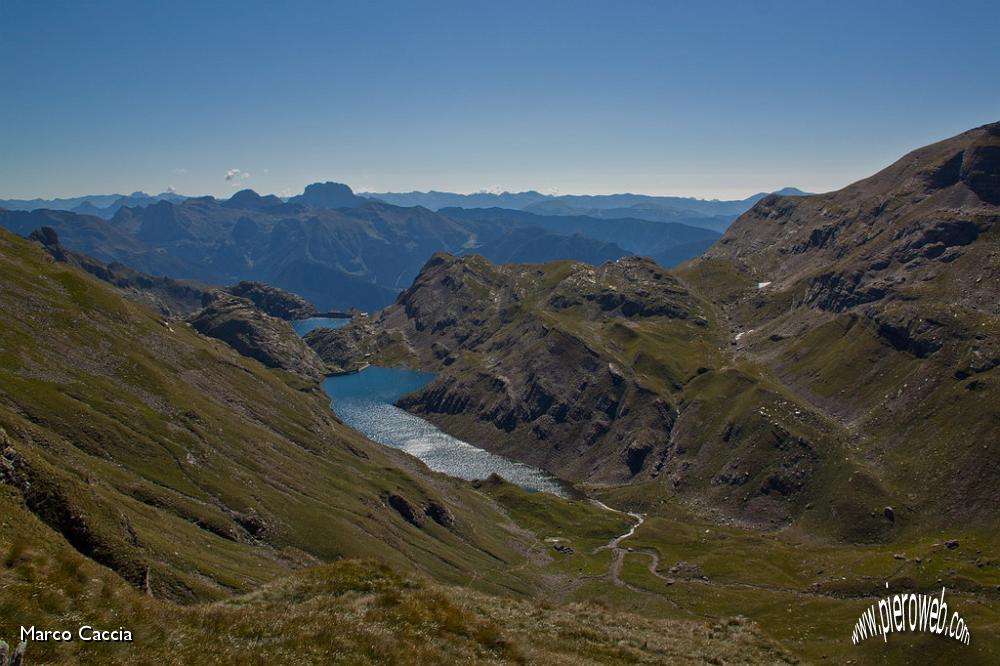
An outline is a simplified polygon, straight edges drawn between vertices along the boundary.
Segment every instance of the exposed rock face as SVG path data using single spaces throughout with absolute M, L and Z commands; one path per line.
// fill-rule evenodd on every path
M 297 320 L 315 316 L 318 312 L 308 301 L 297 295 L 282 289 L 258 282 L 245 281 L 224 289 L 229 293 L 251 301 L 266 314 L 286 320 Z
M 321 328 L 315 329 L 304 335 L 304 341 L 318 353 L 333 374 L 356 372 L 368 363 L 374 349 L 391 344 L 388 339 L 380 346 L 377 341 L 379 334 L 366 317 L 355 317 L 350 326 L 337 329 Z
M 879 173 L 836 192 L 804 197 L 768 196 L 739 218 L 705 256 L 732 261 L 756 279 L 773 282 L 772 291 L 807 285 L 805 300 L 811 306 L 836 312 L 884 299 L 903 300 L 922 283 L 934 281 L 948 265 L 971 253 L 968 262 L 978 269 L 985 269 L 983 249 L 992 243 L 976 243 L 981 236 L 993 234 L 999 214 L 997 197 L 1000 180 L 1000 123 L 994 123 L 915 151 Z M 963 298 L 986 289 L 981 271 L 967 276 L 954 295 Z
M 388 506 L 394 510 L 405 520 L 416 527 L 424 527 L 427 518 L 448 529 L 453 529 L 457 523 L 453 514 L 441 502 L 431 501 L 421 507 L 404 496 L 397 493 L 388 492 L 383 495 L 383 499 Z
M 194 328 L 203 334 L 223 340 L 241 354 L 256 359 L 268 367 L 284 369 L 316 382 L 320 382 L 327 373 L 326 366 L 317 354 L 303 342 L 287 322 L 267 314 L 261 310 L 252 301 L 217 290 L 206 295 L 204 309 L 187 319 Z
M 538 289 L 547 271 L 529 266 L 495 266 L 478 257 L 461 259 L 439 254 L 429 262 L 413 286 L 375 320 L 364 319 L 342 329 L 312 332 L 305 339 L 329 363 L 349 370 L 373 357 L 418 355 L 420 365 L 445 372 L 427 388 L 402 400 L 400 405 L 434 420 L 451 416 L 471 417 L 464 426 L 477 431 L 474 438 L 489 448 L 538 464 L 574 479 L 618 481 L 658 475 L 675 412 L 673 406 L 637 383 L 635 377 L 590 345 L 588 341 L 559 325 L 558 317 L 569 313 L 578 318 L 584 309 L 597 319 L 690 318 L 694 302 L 654 262 L 630 257 L 594 268 L 581 264 L 564 264 L 565 275 L 549 289 Z M 539 311 L 525 317 L 529 305 Z

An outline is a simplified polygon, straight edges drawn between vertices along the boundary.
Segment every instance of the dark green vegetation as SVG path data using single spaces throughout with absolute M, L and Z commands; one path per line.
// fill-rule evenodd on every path
M 480 258 L 436 256 L 391 308 L 342 330 L 314 332 L 307 340 L 323 357 L 349 368 L 353 362 L 403 363 L 440 373 L 435 382 L 399 403 L 465 439 L 572 479 L 613 506 L 647 513 L 647 519 L 621 547 L 568 557 L 586 582 L 573 595 L 603 595 L 646 612 L 717 615 L 743 612 L 812 662 L 824 657 L 905 663 L 918 654 L 933 662 L 992 663 L 998 658 L 998 499 L 1000 284 L 1000 123 L 915 151 L 884 171 L 836 193 L 806 197 L 767 196 L 737 221 L 706 256 L 671 272 L 634 257 L 596 267 L 567 262 L 528 266 L 495 266 Z M 929 636 L 890 639 L 889 645 L 850 646 L 850 630 L 859 613 L 884 591 L 886 581 L 892 590 L 929 591 L 944 586 L 970 620 L 975 637 L 969 648 Z M 510 506 L 515 519 L 537 526 L 537 512 L 517 504 Z M 633 594 L 616 597 L 605 586 L 609 580 Z

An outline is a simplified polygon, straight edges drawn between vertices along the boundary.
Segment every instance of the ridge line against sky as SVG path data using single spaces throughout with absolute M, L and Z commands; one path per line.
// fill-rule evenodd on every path
M 122 1 L 37 3 L 7 0 L 0 4 L 0 76 L 8 103 L 0 106 L 0 198 L 53 198 L 113 191 L 207 193 L 224 198 L 245 187 L 286 196 L 300 193 L 305 183 L 334 180 L 368 192 L 508 190 L 566 194 L 639 193 L 727 200 L 788 186 L 819 192 L 833 190 L 872 174 L 912 149 L 1000 118 L 1000 87 L 989 65 L 1000 60 L 992 2 L 810 2 L 598 3 L 338 2 L 131 3 Z

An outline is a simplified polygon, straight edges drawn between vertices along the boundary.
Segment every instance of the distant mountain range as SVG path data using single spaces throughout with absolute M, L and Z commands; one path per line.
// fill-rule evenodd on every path
M 117 262 L 151 275 L 224 284 L 256 279 L 299 293 L 322 309 L 377 309 L 388 304 L 412 282 L 422 265 L 436 252 L 478 254 L 498 263 L 537 263 L 567 258 L 597 265 L 630 254 L 648 255 L 667 267 L 698 255 L 720 236 L 717 232 L 674 222 L 664 223 L 635 219 L 603 220 L 584 216 L 538 215 L 525 211 L 500 209 L 432 211 L 422 206 L 400 207 L 358 196 L 346 185 L 329 182 L 309 185 L 303 194 L 286 200 L 244 189 L 225 201 L 209 197 L 150 196 L 140 193 L 118 198 L 95 214 L 71 211 L 46 209 L 0 211 L 0 225 L 25 236 L 42 227 L 52 227 L 67 249 L 80 252 L 104 262 Z M 62 206 L 76 201 L 62 200 Z
M 303 205 L 308 208 L 340 208 L 353 207 L 375 200 L 402 207 L 420 206 L 436 211 L 446 208 L 501 208 L 526 211 L 542 215 L 585 216 L 602 219 L 622 219 L 629 218 L 661 222 L 676 222 L 723 232 L 734 219 L 769 194 L 763 192 L 741 200 L 712 200 L 684 197 L 631 194 L 593 195 L 545 195 L 537 191 L 463 194 L 444 192 L 372 193 L 355 194 L 350 187 L 338 183 L 327 182 L 308 185 L 303 194 L 284 199 L 271 194 L 264 197 L 268 206 L 286 202 Z M 110 219 L 123 207 L 147 206 L 162 200 L 178 203 L 190 198 L 170 191 L 154 195 L 134 191 L 131 195 L 95 195 L 58 199 L 18 199 L 0 200 L 0 209 L 28 211 L 42 209 L 63 210 Z M 773 193 L 785 196 L 800 196 L 808 193 L 789 187 Z
M 770 193 L 763 192 L 741 200 L 709 200 L 690 197 L 658 196 L 635 194 L 589 195 L 546 195 L 535 191 L 519 192 L 458 194 L 446 192 L 431 191 L 399 193 L 363 193 L 368 197 L 401 206 L 423 206 L 435 211 L 447 208 L 502 208 L 527 211 L 544 215 L 585 216 L 608 219 L 631 218 L 662 222 L 675 222 L 722 231 L 736 218 Z M 808 194 L 796 188 L 786 187 L 773 193 L 785 196 L 796 196 Z
M 67 211 L 109 219 L 123 207 L 132 207 L 149 205 L 162 200 L 179 203 L 189 197 L 166 191 L 156 195 L 151 195 L 138 191 L 127 195 L 116 194 L 92 195 L 69 198 L 43 199 L 16 199 L 0 200 L 0 208 L 8 210 L 17 210 L 30 211 L 42 209 Z

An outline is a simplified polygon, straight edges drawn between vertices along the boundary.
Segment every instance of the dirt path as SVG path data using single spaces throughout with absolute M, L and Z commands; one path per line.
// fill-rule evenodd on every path
M 610 540 L 606 545 L 595 548 L 591 554 L 595 554 L 604 550 L 617 550 L 620 544 L 623 540 L 632 536 L 638 528 L 645 520 L 645 515 L 631 512 L 624 512 L 610 507 L 596 499 L 589 500 L 596 506 L 604 510 L 629 516 L 637 520 L 626 532 Z
M 659 572 L 660 560 L 659 554 L 655 549 L 649 548 L 634 549 L 621 546 L 621 542 L 632 536 L 645 520 L 645 515 L 617 510 L 595 499 L 590 499 L 594 505 L 608 511 L 633 517 L 636 521 L 626 532 L 610 540 L 607 544 L 596 548 L 590 553 L 594 554 L 606 550 L 612 550 L 613 558 L 606 575 L 589 576 L 585 578 L 607 578 L 617 585 L 625 587 L 633 592 L 656 593 L 652 590 L 639 588 L 622 579 L 621 573 L 626 555 L 641 555 L 649 558 L 648 570 L 651 575 L 669 585 L 677 584 L 696 584 L 728 589 L 746 589 L 772 593 L 785 594 L 811 598 L 862 599 L 877 598 L 877 595 L 846 595 L 820 591 L 812 591 L 788 587 L 755 584 L 751 583 L 711 581 L 703 577 L 691 577 L 687 576 L 673 577 Z M 680 606 L 671 599 L 663 597 L 674 606 Z

